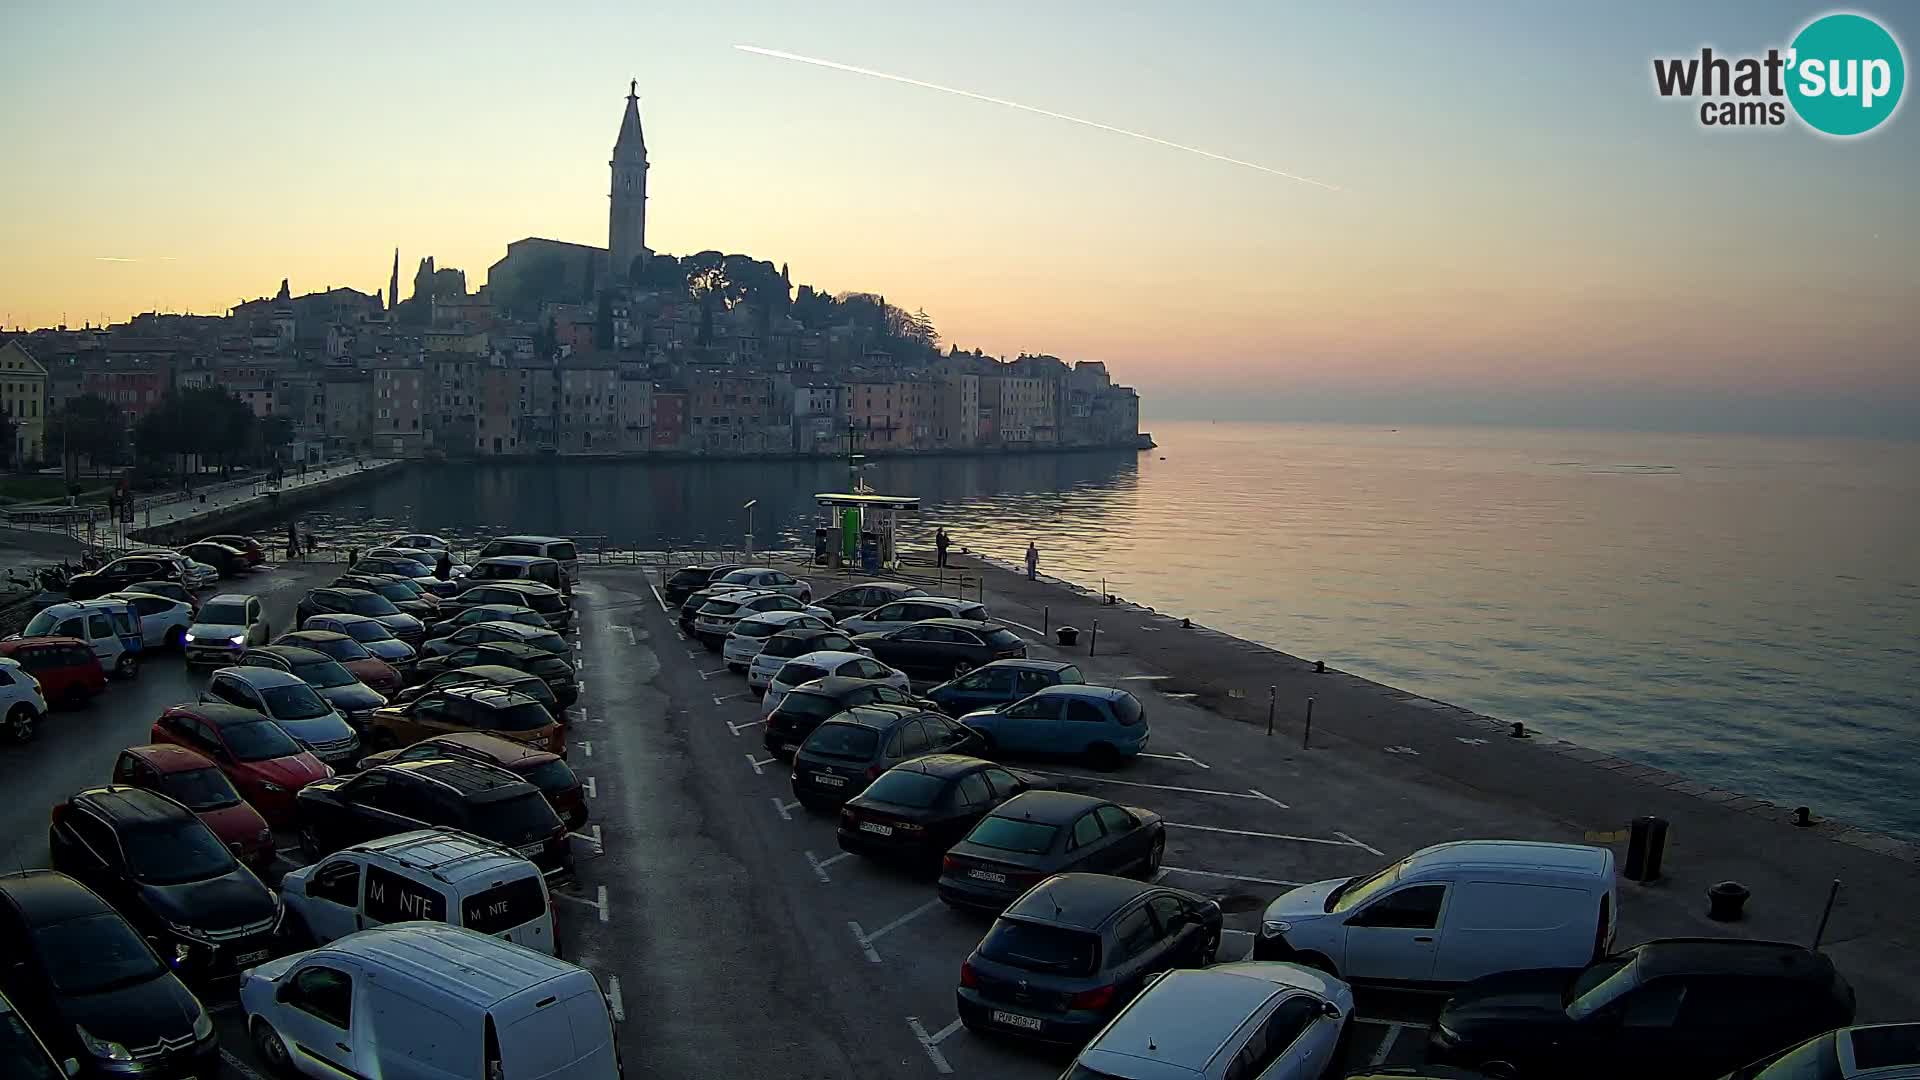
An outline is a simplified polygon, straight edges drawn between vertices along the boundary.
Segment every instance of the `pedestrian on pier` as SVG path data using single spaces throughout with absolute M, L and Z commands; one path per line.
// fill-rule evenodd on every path
M 948 551 L 950 540 L 943 527 L 939 527 L 936 532 L 935 543 L 937 560 L 936 561 L 937 567 L 944 568 L 948 566 Z
M 301 549 L 297 526 L 289 522 L 287 529 L 287 557 L 290 562 L 301 557 Z
M 1031 539 L 1025 556 L 1028 580 L 1036 580 L 1039 557 L 1039 552 L 1035 543 Z

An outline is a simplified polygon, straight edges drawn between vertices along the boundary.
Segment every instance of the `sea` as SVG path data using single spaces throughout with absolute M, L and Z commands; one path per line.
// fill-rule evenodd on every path
M 1031 540 L 1043 571 L 1312 660 L 1714 784 L 1905 838 L 1920 839 L 1920 443 L 1550 430 L 1185 422 L 1154 424 L 1156 450 L 1029 455 L 760 462 L 533 462 L 423 466 L 300 511 L 302 527 L 330 546 L 367 545 L 401 530 L 436 532 L 462 543 L 512 530 L 573 535 L 587 548 L 682 551 L 740 545 L 750 528 L 758 548 L 811 548 L 820 513 L 812 495 L 853 488 L 920 497 L 924 509 L 902 530 L 903 544 L 926 544 L 941 525 L 959 546 L 1017 563 Z

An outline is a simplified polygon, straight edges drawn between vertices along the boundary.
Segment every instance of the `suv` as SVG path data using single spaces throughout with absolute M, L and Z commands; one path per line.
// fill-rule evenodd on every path
M 344 717 L 315 690 L 294 674 L 273 668 L 248 666 L 217 669 L 199 698 L 203 702 L 220 702 L 251 710 L 272 720 L 325 764 L 343 769 L 359 757 L 359 739 Z
M 24 744 L 35 737 L 40 722 L 49 709 L 39 681 L 16 660 L 0 656 L 0 719 L 4 724 L 4 735 L 11 741 Z
M 535 951 L 559 955 L 551 901 L 542 872 L 526 858 L 499 845 L 450 828 L 440 827 L 397 834 L 350 847 L 316 863 L 287 873 L 280 888 L 297 927 L 313 945 L 323 944 L 365 928 L 412 920 L 439 921 L 494 935 Z
M 417 673 L 420 678 L 431 678 L 447 671 L 472 666 L 486 665 L 510 667 L 538 675 L 546 681 L 556 700 L 562 707 L 570 706 L 578 700 L 578 687 L 575 671 L 570 660 L 523 643 L 502 641 L 465 646 L 443 656 L 427 658 L 418 665 Z
M 528 696 L 484 683 L 449 686 L 426 694 L 404 705 L 390 706 L 375 710 L 369 722 L 368 745 L 378 752 L 410 745 L 422 739 L 451 732 L 474 731 L 490 733 L 565 756 L 565 731 L 542 704 Z
M 1341 1051 L 1353 1010 L 1352 990 L 1335 978 L 1288 962 L 1238 962 L 1213 966 L 1203 971 L 1177 970 L 1156 977 L 1076 1058 L 1068 1076 L 1126 1075 L 1139 1059 L 1140 1048 L 1154 1044 L 1156 1066 L 1195 1080 L 1225 1080 L 1237 1077 L 1313 1077 L 1342 1071 Z M 1477 1077 L 1481 1074 L 1418 1068 L 1384 1070 L 1380 1075 Z
M 94 1075 L 119 1076 L 179 1075 L 216 1076 L 220 1068 L 217 1033 L 210 1014 L 132 926 L 98 895 L 65 874 L 47 869 L 0 875 L 0 955 L 9 959 L 0 969 L 0 987 L 59 1058 L 82 1062 Z M 142 1068 L 138 1074 L 125 1070 L 134 1061 Z
M 301 648 L 321 653 L 339 663 L 358 680 L 380 694 L 390 696 L 402 690 L 403 682 L 399 671 L 348 634 L 333 630 L 314 629 L 290 632 L 275 639 L 273 645 Z M 384 629 L 368 621 L 384 635 Z M 404 643 L 393 642 L 405 650 Z
M 511 848 L 531 860 L 550 876 L 570 871 L 572 862 L 565 826 L 537 787 L 502 769 L 469 760 L 446 758 L 396 765 L 377 766 L 354 775 L 308 784 L 296 797 L 301 843 L 309 859 L 316 862 L 334 851 L 381 837 L 433 826 L 451 826 Z
M 474 564 L 466 576 L 468 582 L 528 581 L 554 588 L 566 595 L 571 595 L 571 581 L 558 562 L 550 558 L 519 555 L 485 557 Z
M 970 622 L 986 622 L 989 618 L 986 608 L 978 602 L 955 598 L 921 596 L 890 602 L 859 615 L 839 620 L 840 629 L 851 635 L 889 631 L 928 619 L 939 618 L 961 619 Z
M 181 704 L 167 709 L 150 727 L 149 738 L 155 744 L 185 746 L 211 759 L 246 798 L 273 825 L 284 826 L 292 822 L 293 794 L 307 783 L 333 776 L 333 771 L 303 747 L 279 725 L 250 709 L 219 703 Z
M 282 907 L 270 891 L 190 809 L 163 794 L 135 787 L 108 786 L 83 790 L 53 808 L 48 840 L 53 868 L 76 878 L 107 899 L 168 956 L 176 971 L 203 979 L 236 975 L 240 969 L 267 960 L 276 950 Z
M 668 577 L 661 588 L 662 599 L 666 604 L 675 605 L 682 603 L 693 592 L 706 587 L 719 577 L 741 566 L 735 562 L 711 565 L 691 565 L 683 567 Z
M 479 604 L 462 609 L 457 614 L 430 624 L 428 628 L 428 640 L 447 636 L 465 626 L 481 622 L 505 622 L 545 629 L 549 628 L 546 618 L 533 609 L 515 604 Z
M 794 754 L 791 783 L 795 798 L 809 809 L 836 808 L 865 789 L 875 779 L 896 764 L 930 754 L 977 752 L 982 740 L 942 713 L 911 705 L 870 704 L 847 709 L 813 729 Z
M 442 604 L 442 617 L 455 617 L 466 608 L 484 604 L 526 607 L 539 612 L 552 629 L 564 631 L 572 625 L 574 614 L 572 607 L 558 590 L 530 581 L 498 581 L 466 587 Z
M 525 644 L 565 658 L 571 658 L 572 649 L 561 635 L 545 626 L 534 627 L 514 622 L 477 622 L 462 627 L 447 636 L 428 640 L 422 648 L 423 658 L 443 655 L 467 645 L 498 642 L 511 642 Z
M 148 579 L 179 581 L 185 574 L 180 560 L 148 553 L 121 557 L 107 563 L 92 571 L 73 575 L 65 591 L 72 600 L 85 600 L 123 589 L 136 582 Z
M 351 637 L 376 658 L 393 667 L 409 665 L 416 659 L 417 651 L 414 646 L 396 637 L 390 629 L 379 620 L 368 616 L 346 613 L 334 614 L 316 614 L 303 622 L 303 631 L 329 631 Z
M 488 542 L 478 555 L 481 560 L 505 556 L 522 556 L 543 557 L 556 561 L 564 572 L 569 582 L 579 580 L 579 566 L 576 546 L 572 540 L 556 537 L 532 535 L 517 535 L 497 538 Z
M 819 600 L 818 605 L 827 608 L 834 618 L 841 619 L 856 616 L 897 600 L 925 596 L 923 589 L 902 582 L 867 582 L 843 588 Z
M 384 596 L 365 589 L 345 587 L 328 587 L 311 590 L 296 606 L 296 621 L 304 628 L 315 615 L 350 614 L 372 618 L 384 626 L 397 638 L 417 650 L 425 638 L 425 624 L 418 618 L 403 612 Z
M 560 755 L 514 740 L 480 732 L 454 732 L 423 740 L 403 749 L 372 754 L 362 760 L 361 768 L 391 763 L 403 763 L 446 757 L 470 759 L 506 769 L 540 788 L 571 830 L 577 831 L 587 822 L 588 812 L 585 793 L 580 778 Z
M 405 582 L 412 580 L 396 576 L 349 574 L 335 579 L 330 585 L 337 588 L 356 589 L 372 592 L 384 598 L 398 610 L 422 621 L 423 625 L 439 616 L 439 598 L 422 590 L 418 591 Z
M 474 666 L 445 671 L 419 684 L 399 691 L 392 704 L 404 705 L 430 692 L 447 687 L 469 684 L 483 684 L 516 691 L 532 698 L 547 708 L 556 718 L 564 723 L 563 710 L 544 679 L 529 672 L 502 665 L 480 664 Z
M 248 647 L 265 644 L 272 638 L 259 597 L 240 594 L 222 594 L 205 602 L 184 635 L 183 648 L 187 664 L 220 666 L 228 663 Z

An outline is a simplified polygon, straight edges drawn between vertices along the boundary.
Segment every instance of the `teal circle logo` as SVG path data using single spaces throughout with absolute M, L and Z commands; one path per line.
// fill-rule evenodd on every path
M 1897 109 L 1904 86 L 1904 58 L 1897 40 L 1874 19 L 1851 13 L 1836 13 L 1816 19 L 1801 30 L 1790 45 L 1787 93 L 1793 108 L 1805 123 L 1824 134 L 1844 137 L 1865 134 L 1886 121 Z

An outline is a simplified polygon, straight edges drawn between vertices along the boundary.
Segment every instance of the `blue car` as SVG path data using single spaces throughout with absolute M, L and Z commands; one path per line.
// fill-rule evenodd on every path
M 1007 706 L 967 713 L 960 722 L 985 737 L 987 754 L 1065 756 L 1085 757 L 1095 768 L 1112 768 L 1144 751 L 1151 734 L 1142 704 L 1131 694 L 1121 689 L 1081 684 L 1062 684 L 1039 691 Z
M 1010 704 L 1048 687 L 1063 684 L 1084 684 L 1084 679 L 1075 665 L 1063 662 L 1024 658 L 994 661 L 931 689 L 925 695 L 949 715 L 957 717 L 974 710 L 994 708 Z

